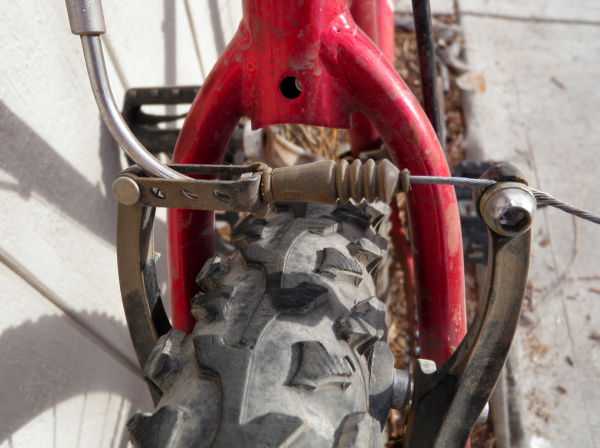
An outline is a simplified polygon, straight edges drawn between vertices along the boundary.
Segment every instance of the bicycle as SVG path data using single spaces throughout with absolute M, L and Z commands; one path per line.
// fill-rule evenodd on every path
M 389 408 L 403 409 L 409 414 L 405 446 L 464 446 L 493 389 L 512 341 L 526 284 L 531 222 L 536 202 L 520 173 L 505 165 L 487 171 L 485 188 L 479 183 L 475 195 L 478 210 L 490 229 L 491 257 L 487 294 L 471 330 L 465 338 L 464 288 L 460 227 L 454 190 L 448 185 L 434 185 L 419 176 L 448 178 L 449 170 L 435 133 L 423 111 L 379 50 L 355 24 L 345 1 L 326 2 L 317 0 L 287 6 L 247 0 L 239 32 L 216 64 L 192 106 L 177 143 L 171 168 L 163 165 L 148 154 L 127 129 L 110 94 L 98 36 L 104 31 L 99 2 L 68 2 L 73 33 L 81 35 L 95 96 L 111 132 L 137 165 L 120 174 L 112 189 L 120 203 L 118 240 L 119 272 L 125 310 L 135 350 L 159 410 L 153 415 L 137 415 L 128 424 L 138 446 L 183 446 L 205 442 L 209 446 L 334 446 L 377 446 Z M 348 129 L 353 112 L 365 113 L 399 165 L 411 171 L 400 172 L 390 163 L 317 164 L 272 170 L 262 164 L 243 168 L 216 166 L 241 115 L 250 115 L 255 129 L 279 122 L 295 122 Z M 386 202 L 401 188 L 408 193 L 407 197 L 414 254 L 422 360 L 416 363 L 413 375 L 393 369 L 393 356 L 382 338 L 385 321 L 370 277 L 381 260 L 385 242 L 376 232 L 383 210 L 372 205 L 377 197 Z M 153 207 L 169 206 L 169 256 L 173 310 L 172 323 L 165 316 L 156 282 L 152 241 Z M 230 260 L 214 253 L 214 211 L 218 209 L 253 213 L 237 226 L 238 255 Z M 306 401 L 305 407 L 289 410 L 290 396 Z M 238 181 L 215 180 L 216 175 L 237 175 Z M 315 337 L 307 327 L 322 328 Z M 197 273 L 205 294 L 198 293 Z M 511 284 L 500 292 L 497 284 Z M 447 414 L 461 419 L 459 426 Z

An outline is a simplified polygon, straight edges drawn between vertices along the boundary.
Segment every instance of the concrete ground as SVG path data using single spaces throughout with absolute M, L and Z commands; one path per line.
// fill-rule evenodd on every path
M 597 182 L 600 172 L 600 3 L 594 0 L 553 0 L 524 1 L 458 0 L 458 15 L 464 34 L 469 65 L 476 72 L 483 71 L 486 86 L 485 93 L 466 93 L 465 100 L 468 133 L 465 145 L 470 158 L 509 161 L 522 169 L 533 187 L 547 192 L 558 198 L 591 211 L 600 212 L 600 186 Z M 520 446 L 535 448 L 564 447 L 600 447 L 600 226 L 581 220 L 575 222 L 571 216 L 554 209 L 541 209 L 535 222 L 527 305 L 522 317 L 511 356 L 524 435 Z

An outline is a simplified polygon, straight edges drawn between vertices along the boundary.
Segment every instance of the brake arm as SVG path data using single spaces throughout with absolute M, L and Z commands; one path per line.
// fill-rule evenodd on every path
M 451 357 L 436 371 L 433 361 L 417 360 L 413 377 L 413 391 L 407 427 L 403 441 L 404 448 L 463 448 L 494 389 L 502 370 L 514 337 L 520 315 L 527 282 L 531 243 L 531 224 L 535 210 L 535 200 L 526 188 L 522 188 L 525 179 L 513 166 L 502 164 L 491 168 L 481 178 L 497 180 L 498 184 L 485 190 L 477 187 L 474 192 L 474 202 L 480 215 L 488 226 L 489 244 L 489 255 L 484 296 L 479 304 L 476 316 L 466 336 Z

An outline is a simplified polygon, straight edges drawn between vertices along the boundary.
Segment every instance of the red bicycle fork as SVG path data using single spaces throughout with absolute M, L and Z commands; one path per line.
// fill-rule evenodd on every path
M 379 48 L 355 23 L 349 11 L 347 0 L 305 0 L 301 2 L 275 2 L 267 0 L 243 0 L 243 17 L 238 30 L 206 80 L 191 108 L 180 135 L 173 158 L 174 163 L 193 164 L 217 164 L 221 162 L 228 141 L 242 116 L 250 117 L 254 129 L 280 123 L 296 123 L 350 129 L 357 112 L 363 114 L 388 148 L 395 164 L 417 175 L 450 176 L 449 169 L 437 137 L 420 105 Z M 420 333 L 421 357 L 435 361 L 439 367 L 459 344 L 466 332 L 462 241 L 458 208 L 453 188 L 449 186 L 415 185 L 407 195 Z M 170 283 L 173 327 L 190 333 L 196 323 L 190 311 L 190 299 L 200 290 L 194 279 L 208 258 L 214 255 L 214 212 L 172 209 L 168 217 Z
M 357 25 L 379 48 L 388 61 L 393 64 L 394 58 L 394 27 L 393 8 L 389 0 L 354 0 L 351 5 L 350 11 Z M 358 157 L 361 152 L 377 148 L 381 143 L 378 133 L 367 117 L 361 112 L 355 112 L 352 117 L 352 128 L 347 132 L 353 156 Z

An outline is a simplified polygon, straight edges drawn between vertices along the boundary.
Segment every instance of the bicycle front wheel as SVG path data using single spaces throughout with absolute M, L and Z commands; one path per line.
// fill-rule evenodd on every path
M 160 338 L 144 370 L 145 377 L 161 391 L 162 397 L 154 414 L 137 413 L 128 423 L 132 442 L 139 448 L 170 447 L 379 447 L 382 429 L 388 414 L 393 371 L 393 356 L 385 341 L 385 307 L 375 295 L 373 276 L 385 253 L 387 241 L 375 231 L 386 206 L 363 203 L 356 205 L 280 204 L 264 220 L 249 216 L 234 230 L 233 241 L 239 248 L 233 259 L 218 254 L 205 265 L 197 279 L 205 292 L 192 299 L 193 312 L 198 322 L 191 335 L 173 329 Z

